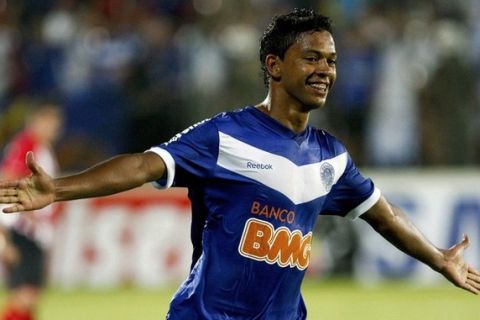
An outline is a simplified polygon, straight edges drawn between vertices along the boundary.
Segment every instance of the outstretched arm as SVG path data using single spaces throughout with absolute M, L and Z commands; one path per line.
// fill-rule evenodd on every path
M 22 179 L 12 181 L 0 182 L 0 203 L 12 205 L 2 211 L 9 213 L 39 209 L 57 201 L 62 201 L 110 195 L 138 187 L 146 183 L 160 179 L 166 171 L 164 162 L 159 156 L 151 152 L 121 155 L 112 158 L 80 173 L 55 179 L 51 177 L 35 162 L 33 155 L 30 151 L 26 157 L 26 163 L 32 174 Z
M 469 239 L 466 235 L 463 240 L 448 249 L 441 249 L 436 247 L 430 242 L 425 237 L 399 208 L 391 206 L 383 197 L 372 208 L 360 217 L 367 222 L 380 234 L 387 240 L 399 249 L 409 255 L 425 263 L 435 270 L 442 274 L 451 282 L 457 286 L 475 294 L 480 294 L 480 272 L 465 262 L 463 258 L 463 253 L 469 244 Z

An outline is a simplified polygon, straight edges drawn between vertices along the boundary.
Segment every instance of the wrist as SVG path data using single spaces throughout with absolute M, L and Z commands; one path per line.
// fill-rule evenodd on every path
M 432 269 L 438 272 L 442 273 L 442 271 L 446 268 L 447 264 L 447 259 L 445 254 L 446 250 L 442 249 L 438 249 L 437 248 L 438 252 L 435 256 L 431 264 L 430 265 Z

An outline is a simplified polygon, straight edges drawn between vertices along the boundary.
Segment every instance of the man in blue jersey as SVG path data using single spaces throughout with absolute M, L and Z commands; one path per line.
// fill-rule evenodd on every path
M 399 249 L 425 263 L 459 287 L 476 294 L 480 292 L 480 273 L 463 260 L 463 252 L 470 242 L 467 237 L 449 249 L 439 249 L 427 240 L 399 209 L 390 205 L 371 181 L 360 174 L 342 143 L 326 132 L 307 125 L 310 111 L 323 106 L 336 77 L 336 52 L 329 19 L 308 10 L 296 10 L 288 14 L 276 17 L 265 32 L 261 42 L 260 57 L 269 93 L 263 102 L 232 112 L 226 112 L 192 126 L 166 143 L 154 147 L 144 153 L 117 156 L 78 174 L 52 179 L 39 167 L 30 152 L 26 160 L 33 175 L 21 180 L 0 183 L 0 202 L 10 204 L 4 212 L 9 213 L 36 209 L 54 202 L 107 195 L 134 188 L 152 181 L 159 189 L 174 186 L 187 187 L 192 204 L 192 240 L 194 251 L 191 273 L 172 299 L 167 319 L 306 319 L 306 309 L 299 291 L 309 261 L 313 227 L 318 215 L 330 214 L 354 219 L 360 217 Z

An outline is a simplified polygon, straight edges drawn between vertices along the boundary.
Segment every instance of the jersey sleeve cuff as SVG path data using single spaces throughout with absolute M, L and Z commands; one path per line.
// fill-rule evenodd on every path
M 349 219 L 354 220 L 361 216 L 364 213 L 369 210 L 372 206 L 376 204 L 380 198 L 381 194 L 381 191 L 377 188 L 375 188 L 374 191 L 369 198 L 368 198 L 363 202 L 355 208 L 350 211 L 345 217 Z
M 173 184 L 174 179 L 175 175 L 175 162 L 173 158 L 170 153 L 166 150 L 162 148 L 158 147 L 153 147 L 145 152 L 152 152 L 156 154 L 161 157 L 165 164 L 167 173 L 166 177 L 152 182 L 153 186 L 158 189 L 166 189 L 170 188 Z

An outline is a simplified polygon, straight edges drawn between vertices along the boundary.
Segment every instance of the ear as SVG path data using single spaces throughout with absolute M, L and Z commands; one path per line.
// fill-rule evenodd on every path
M 265 65 L 266 69 L 273 80 L 277 81 L 280 80 L 281 76 L 281 72 L 282 60 L 277 56 L 272 54 L 268 54 L 265 59 Z

